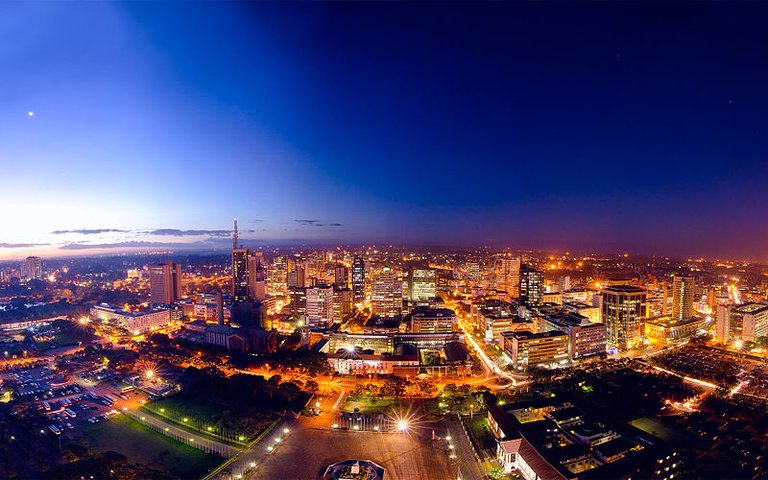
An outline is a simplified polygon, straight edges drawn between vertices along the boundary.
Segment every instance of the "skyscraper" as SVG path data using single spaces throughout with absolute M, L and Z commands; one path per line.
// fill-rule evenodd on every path
M 262 252 L 249 252 L 248 259 L 248 271 L 247 280 L 250 298 L 259 301 L 265 300 L 267 294 L 266 287 L 266 280 L 264 259 Z
M 672 316 L 672 320 L 679 321 L 686 320 L 693 317 L 694 287 L 694 278 L 690 276 L 679 276 L 677 275 L 673 277 L 673 293 Z
M 375 279 L 372 284 L 371 302 L 373 314 L 384 317 L 391 317 L 401 315 L 403 310 L 402 291 L 402 282 L 398 274 L 389 267 L 384 267 Z
M 435 270 L 429 269 L 414 269 L 410 271 L 409 278 L 409 297 L 411 301 L 418 301 L 427 300 L 436 296 L 436 274 Z
M 334 316 L 333 313 L 334 308 L 333 287 L 329 286 L 320 286 L 310 287 L 306 289 L 306 320 L 308 325 L 314 327 L 326 327 L 332 324 Z
M 602 319 L 606 326 L 607 332 L 607 342 L 609 346 L 618 348 L 620 350 L 626 350 L 637 346 L 643 341 L 646 312 L 646 301 L 647 293 L 645 289 L 639 287 L 626 285 L 619 285 L 604 288 L 602 299 Z
M 38 279 L 42 279 L 42 267 L 41 258 L 37 256 L 27 256 L 22 267 L 23 272 L 23 277 L 28 280 Z
M 496 265 L 498 278 L 497 287 L 500 290 L 507 292 L 510 297 L 514 298 L 518 298 L 521 294 L 519 290 L 520 284 L 520 279 L 522 263 L 520 258 L 514 258 L 504 257 L 499 259 Z
M 352 281 L 353 299 L 355 303 L 362 303 L 365 299 L 365 265 L 362 257 L 355 257 L 353 262 Z
M 232 249 L 232 267 L 233 289 L 233 298 L 235 303 L 246 301 L 249 297 L 248 264 L 249 250 L 241 248 Z
M 182 292 L 182 272 L 180 264 L 176 264 L 169 260 L 163 263 L 149 266 L 148 268 L 150 284 L 150 300 L 152 305 L 167 304 L 172 304 L 181 298 Z
M 339 264 L 335 266 L 334 271 L 334 283 L 337 287 L 341 289 L 348 288 L 348 280 L 349 272 L 348 268 L 344 265 Z
M 519 271 L 520 286 L 519 287 L 519 296 L 521 305 L 528 306 L 536 306 L 540 305 L 542 301 L 544 280 L 543 273 L 524 264 Z

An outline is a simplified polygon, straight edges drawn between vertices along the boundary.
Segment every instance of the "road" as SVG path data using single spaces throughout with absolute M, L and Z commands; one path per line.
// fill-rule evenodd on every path
M 494 376 L 502 377 L 510 381 L 512 386 L 516 386 L 519 384 L 528 383 L 522 381 L 522 379 L 502 370 L 496 364 L 485 352 L 482 347 L 477 341 L 469 330 L 465 326 L 463 321 L 459 321 L 460 327 L 464 333 L 465 338 L 473 348 L 477 355 L 481 360 L 481 364 L 485 372 L 487 377 Z M 496 388 L 506 388 L 502 387 L 496 386 Z

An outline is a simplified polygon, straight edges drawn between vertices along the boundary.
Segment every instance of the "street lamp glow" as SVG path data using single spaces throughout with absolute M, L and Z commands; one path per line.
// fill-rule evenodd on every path
M 148 379 L 149 379 L 153 378 L 154 374 L 153 370 L 147 370 L 145 374 Z
M 397 422 L 397 426 L 398 430 L 402 432 L 407 430 L 409 425 L 407 421 L 405 420 L 400 420 Z
M 283 431 L 285 434 L 289 433 L 290 429 L 289 431 L 289 428 L 284 428 Z

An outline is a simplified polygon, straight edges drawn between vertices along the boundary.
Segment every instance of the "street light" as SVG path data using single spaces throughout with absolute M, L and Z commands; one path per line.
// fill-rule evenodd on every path
M 397 429 L 402 432 L 406 431 L 408 429 L 409 425 L 407 421 L 405 420 L 399 420 L 397 423 Z

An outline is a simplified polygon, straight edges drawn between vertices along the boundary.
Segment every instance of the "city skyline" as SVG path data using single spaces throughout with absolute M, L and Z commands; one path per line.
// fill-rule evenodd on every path
M 226 248 L 232 217 L 240 219 L 244 242 L 270 244 L 380 244 L 513 247 L 757 260 L 766 261 L 763 186 L 768 177 L 765 165 L 766 93 L 768 42 L 762 24 L 765 4 L 574 5 L 494 4 L 448 4 L 437 10 L 423 4 L 208 4 L 100 3 L 77 5 L 7 3 L 0 6 L 0 61 L 5 72 L 0 87 L 8 96 L 0 110 L 0 153 L 7 182 L 0 195 L 5 214 L 0 241 L 0 260 L 30 255 L 100 254 L 128 250 Z

